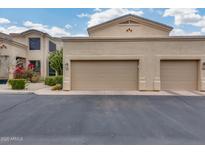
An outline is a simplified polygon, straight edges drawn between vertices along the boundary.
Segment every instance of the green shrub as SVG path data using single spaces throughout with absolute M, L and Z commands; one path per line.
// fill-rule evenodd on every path
M 46 77 L 45 80 L 45 85 L 52 86 L 56 85 L 54 78 L 55 77 Z
M 17 90 L 24 89 L 25 89 L 26 81 L 25 79 L 11 79 L 8 81 L 12 88 L 13 89 Z
M 55 79 L 56 84 L 61 84 L 62 86 L 63 82 L 63 76 L 56 76 Z
M 34 73 L 30 79 L 31 82 L 33 83 L 37 83 L 39 80 L 40 76 L 36 73 Z
M 61 84 L 62 86 L 63 80 L 63 76 L 48 76 L 50 77 L 46 77 L 45 80 L 45 85 L 52 86 L 56 85 L 57 84 Z
M 62 85 L 61 84 L 57 84 L 51 88 L 53 89 L 51 90 L 62 90 Z

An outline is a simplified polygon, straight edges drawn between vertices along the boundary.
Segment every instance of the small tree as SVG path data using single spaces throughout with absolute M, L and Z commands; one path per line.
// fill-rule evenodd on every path
M 62 75 L 63 73 L 63 49 L 59 50 L 57 50 L 49 55 L 48 60 L 49 58 L 49 65 L 54 71 L 55 69 L 56 75 Z

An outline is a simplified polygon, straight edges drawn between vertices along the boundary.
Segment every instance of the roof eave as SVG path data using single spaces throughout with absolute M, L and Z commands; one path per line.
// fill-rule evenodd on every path
M 117 18 L 107 21 L 97 25 L 92 26 L 88 28 L 87 29 L 89 35 L 92 31 L 96 30 L 96 29 L 111 23 L 118 20 L 128 17 L 132 17 L 140 19 L 153 24 L 158 26 L 159 27 L 160 27 L 169 32 L 174 28 L 165 24 L 160 23 L 152 20 L 141 17 L 136 15 L 128 14 L 127 15 L 121 16 Z
M 64 42 L 79 42 L 83 41 L 87 42 L 85 41 L 91 42 L 104 41 L 108 42 L 106 41 L 128 41 L 126 42 L 133 41 L 168 41 L 166 40 L 175 41 L 205 41 L 205 36 L 169 36 L 167 37 L 143 37 L 127 38 L 121 38 L 111 37 L 113 38 L 109 37 L 93 37 L 95 38 L 91 37 L 63 37 L 62 40 Z
M 7 43 L 20 47 L 24 48 L 25 49 L 29 48 L 28 47 L 28 46 L 18 42 L 14 41 L 10 39 L 0 38 L 0 42 Z
M 59 41 L 62 39 L 59 37 L 54 37 L 50 35 L 47 33 L 34 29 L 30 29 L 21 33 L 10 33 L 10 36 L 15 36 L 13 37 L 18 36 L 16 37 L 20 36 L 24 36 L 28 34 L 33 33 L 31 32 L 42 34 L 40 35 L 45 36 L 53 40 L 58 40 Z

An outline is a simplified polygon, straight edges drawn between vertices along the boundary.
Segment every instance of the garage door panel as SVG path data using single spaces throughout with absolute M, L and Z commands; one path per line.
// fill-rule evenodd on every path
M 176 82 L 167 82 L 166 85 L 167 86 L 163 88 L 162 86 L 163 91 L 164 90 L 195 90 L 195 85 L 194 85 L 191 83 L 183 82 L 179 82 L 181 83 L 176 86 Z
M 167 60 L 165 61 L 161 61 L 161 68 L 160 72 L 161 84 L 161 89 L 164 90 L 172 89 L 175 90 L 196 90 L 197 88 L 197 82 L 198 78 L 197 76 L 198 70 L 197 72 L 198 66 L 197 67 L 198 61 L 192 60 Z
M 117 60 L 115 61 L 72 61 L 71 66 L 71 84 L 72 90 L 137 90 L 138 75 L 137 71 L 138 63 L 137 61 L 125 61 Z

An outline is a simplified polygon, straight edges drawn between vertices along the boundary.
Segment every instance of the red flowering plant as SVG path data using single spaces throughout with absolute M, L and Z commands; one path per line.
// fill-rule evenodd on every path
M 31 82 L 38 82 L 40 77 L 39 74 L 34 71 L 35 67 L 35 65 L 30 63 L 29 63 L 26 70 L 23 66 L 24 65 L 17 65 L 14 71 L 14 79 L 25 79 Z
M 35 67 L 35 65 L 31 63 L 28 64 L 28 69 L 29 69 L 33 70 Z
M 34 64 L 29 63 L 27 68 L 28 68 L 26 71 L 26 75 L 29 81 L 31 81 L 32 78 L 34 74 L 34 70 L 35 66 Z
M 16 66 L 15 70 L 14 71 L 14 78 L 17 79 L 25 79 L 26 77 L 25 68 L 24 70 L 23 66 Z
M 36 67 L 35 65 L 30 63 L 28 66 L 28 68 L 27 73 L 28 71 L 27 75 L 29 79 L 29 81 L 35 83 L 39 81 L 40 77 L 40 75 L 35 71 Z

